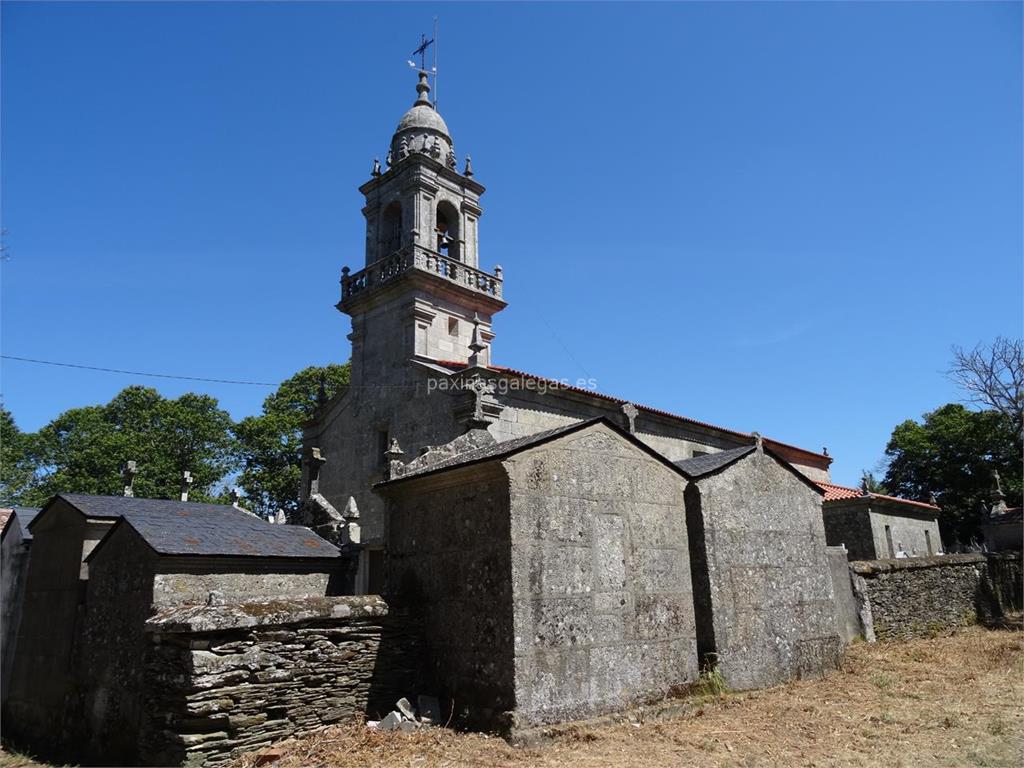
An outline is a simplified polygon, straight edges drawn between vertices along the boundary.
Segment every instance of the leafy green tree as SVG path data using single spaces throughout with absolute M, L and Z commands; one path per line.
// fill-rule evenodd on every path
M 122 469 L 128 460 L 136 460 L 135 495 L 147 498 L 176 498 L 180 492 L 181 472 L 189 470 L 194 480 L 189 500 L 206 501 L 215 499 L 215 485 L 237 468 L 237 446 L 231 433 L 232 421 L 228 413 L 220 409 L 216 399 L 206 395 L 187 393 L 173 400 L 163 398 L 155 389 L 131 385 L 105 405 L 69 409 L 41 429 L 33 438 L 30 453 L 35 470 L 34 483 L 19 496 L 22 503 L 39 504 L 57 492 L 75 492 L 116 495 L 123 491 Z
M 323 404 L 339 392 L 349 381 L 350 365 L 346 364 L 306 368 L 285 381 L 264 401 L 262 414 L 244 418 L 235 427 L 235 434 L 241 447 L 240 452 L 243 468 L 238 482 L 246 494 L 247 506 L 259 514 L 270 515 L 281 509 L 289 515 L 298 508 L 301 476 L 301 441 L 303 424 L 312 418 Z
M 24 433 L 18 428 L 10 411 L 0 405 L 0 504 L 7 505 L 18 503 L 22 495 L 30 485 L 34 476 L 33 463 L 29 453 L 32 436 Z
M 1009 505 L 1014 506 L 1021 504 L 1022 478 L 1020 435 L 1013 420 L 995 410 L 970 410 L 959 404 L 948 404 L 924 415 L 922 422 L 907 420 L 895 428 L 886 449 L 888 467 L 883 483 L 893 494 L 916 500 L 927 501 L 931 493 L 935 493 L 944 511 L 940 523 L 944 539 L 948 543 L 958 540 L 965 543 L 977 535 L 984 509 L 993 503 L 993 470 L 999 470 Z

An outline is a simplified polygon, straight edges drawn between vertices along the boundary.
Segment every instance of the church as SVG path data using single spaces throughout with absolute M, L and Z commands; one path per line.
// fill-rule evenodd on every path
M 834 668 L 841 649 L 821 505 L 831 460 L 827 454 L 703 422 L 496 364 L 493 353 L 496 315 L 506 306 L 502 267 L 481 264 L 482 187 L 467 156 L 460 165 L 449 128 L 432 103 L 427 73 L 420 72 L 415 102 L 399 121 L 384 165 L 375 161 L 371 179 L 359 188 L 366 200 L 365 265 L 342 270 L 339 310 L 351 318 L 351 384 L 323 406 L 304 432 L 304 501 L 297 521 L 338 542 L 354 562 L 348 587 L 412 609 L 422 620 L 427 678 L 442 695 L 460 703 L 463 722 L 509 731 L 616 710 L 684 688 L 712 663 L 732 688 L 757 688 Z
M 323 458 L 304 467 L 303 492 L 308 498 L 311 479 L 315 479 L 319 496 L 336 509 L 358 510 L 363 545 L 354 588 L 359 593 L 382 592 L 387 534 L 384 500 L 372 487 L 387 478 L 389 455 L 409 461 L 474 429 L 484 429 L 497 443 L 590 419 L 605 417 L 672 462 L 751 445 L 752 434 L 714 425 L 496 364 L 493 352 L 495 317 L 505 306 L 502 266 L 481 264 L 481 198 L 485 189 L 475 178 L 468 155 L 460 168 L 449 128 L 430 100 L 427 74 L 421 72 L 414 104 L 400 119 L 383 166 L 375 162 L 371 179 L 359 188 L 365 199 L 366 238 L 363 268 L 342 270 L 339 310 L 351 318 L 351 384 L 325 405 L 304 432 L 304 451 Z M 829 455 L 767 438 L 763 443 L 813 481 L 829 481 Z
M 135 499 L 129 466 L 122 498 L 58 493 L 32 519 L 24 538 L 9 520 L 3 531 L 5 616 L 3 711 L 7 737 L 76 763 L 216 766 L 277 741 L 357 717 L 402 719 L 391 703 L 408 710 L 410 695 L 441 703 L 451 722 L 515 737 L 552 724 L 618 713 L 684 694 L 712 669 L 731 690 L 762 688 L 835 670 L 845 642 L 900 632 L 907 616 L 961 622 L 976 603 L 984 573 L 1005 572 L 982 557 L 941 558 L 935 506 L 832 485 L 827 454 L 711 424 L 497 364 L 493 356 L 496 316 L 505 306 L 502 267 L 480 264 L 481 186 L 468 158 L 457 158 L 450 131 L 431 100 L 428 74 L 420 71 L 415 102 L 400 119 L 385 160 L 364 185 L 366 229 L 364 266 L 342 270 L 339 310 L 351 318 L 351 381 L 304 427 L 302 505 L 293 520 L 265 521 L 239 507 L 189 503 L 186 471 L 179 500 Z

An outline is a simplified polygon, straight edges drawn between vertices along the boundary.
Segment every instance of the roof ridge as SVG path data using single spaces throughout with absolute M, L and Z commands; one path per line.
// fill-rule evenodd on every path
M 559 388 L 592 396 L 620 404 L 631 403 L 642 410 L 733 435 L 741 438 L 752 439 L 752 434 L 688 417 L 658 408 L 634 402 L 627 399 L 603 393 L 599 391 L 562 383 L 560 379 L 555 379 L 506 366 L 490 364 L 487 368 L 499 373 L 505 373 L 559 384 Z M 765 437 L 765 442 L 812 456 L 832 460 L 827 454 L 819 453 L 795 445 L 771 438 Z M 461 370 L 468 367 L 468 363 L 448 360 L 434 360 L 440 366 Z

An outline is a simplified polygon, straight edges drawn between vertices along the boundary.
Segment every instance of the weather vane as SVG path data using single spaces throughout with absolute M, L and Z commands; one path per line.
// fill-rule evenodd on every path
M 433 103 L 436 109 L 438 101 L 438 87 L 437 83 L 438 77 L 437 59 L 438 39 L 438 17 L 434 17 L 433 37 L 428 40 L 425 34 L 421 34 L 421 41 L 419 47 L 414 50 L 411 55 L 414 57 L 419 56 L 420 60 L 418 66 L 415 61 L 411 59 L 407 61 L 408 65 L 413 68 L 426 72 L 433 76 Z M 432 58 L 433 62 L 429 71 L 426 65 L 426 54 L 432 45 Z

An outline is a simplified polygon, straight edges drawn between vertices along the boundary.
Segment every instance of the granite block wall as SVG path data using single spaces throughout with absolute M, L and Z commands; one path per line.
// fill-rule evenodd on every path
M 511 497 L 511 569 L 515 651 L 515 727 L 578 718 L 624 708 L 640 700 L 662 696 L 697 678 L 696 644 L 683 499 L 685 480 L 671 469 L 605 427 L 597 425 L 506 459 Z
M 840 647 L 832 578 L 827 558 L 820 495 L 794 473 L 767 454 L 757 450 L 731 466 L 693 482 L 686 495 L 686 512 L 693 542 L 694 580 L 698 639 L 702 658 L 712 655 L 728 685 L 736 689 L 762 688 L 805 675 L 819 675 L 837 665 Z
M 390 503 L 387 591 L 388 599 L 413 608 L 423 621 L 425 672 L 438 693 L 455 701 L 456 715 L 465 722 L 488 727 L 514 708 L 512 598 L 510 557 L 513 545 L 510 535 L 508 481 L 497 462 L 449 472 L 414 483 L 411 489 L 396 488 Z
M 859 604 L 853 591 L 852 576 L 850 571 L 847 551 L 843 548 L 828 546 L 827 553 L 835 597 L 837 628 L 844 645 L 848 645 L 863 634 L 859 612 Z

